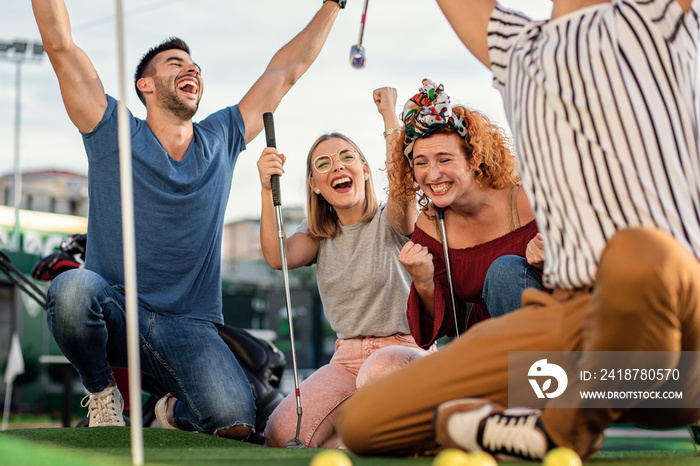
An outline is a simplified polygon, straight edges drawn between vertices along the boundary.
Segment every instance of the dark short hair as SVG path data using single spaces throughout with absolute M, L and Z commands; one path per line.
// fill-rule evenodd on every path
M 138 88 L 137 84 L 139 79 L 140 79 L 144 76 L 149 65 L 153 58 L 158 54 L 165 51 L 175 49 L 184 51 L 188 54 L 190 54 L 190 48 L 183 40 L 176 37 L 170 37 L 144 54 L 137 67 L 134 76 L 134 83 L 138 97 L 145 106 L 145 100 L 142 93 Z

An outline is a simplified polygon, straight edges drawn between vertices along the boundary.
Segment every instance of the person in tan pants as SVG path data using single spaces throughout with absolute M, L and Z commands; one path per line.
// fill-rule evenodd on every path
M 610 241 L 601 259 L 596 287 L 569 291 L 558 289 L 551 294 L 531 289 L 523 293 L 523 308 L 506 316 L 482 322 L 436 353 L 416 361 L 360 390 L 347 401 L 340 414 L 339 427 L 343 441 L 352 452 L 365 455 L 426 453 L 437 448 L 432 423 L 436 408 L 443 402 L 466 397 L 487 399 L 504 406 L 508 406 L 508 351 L 615 351 L 619 350 L 700 351 L 700 263 L 668 234 L 650 229 L 636 228 L 620 232 Z M 670 412 L 663 409 L 632 410 L 574 409 L 547 409 L 539 418 L 554 445 L 571 447 L 584 457 L 590 454 L 604 428 L 612 422 L 635 422 L 645 426 L 662 428 L 685 425 L 700 418 L 700 408 Z M 688 384 L 697 386 L 700 382 L 697 372 Z
M 502 94 L 526 191 L 543 239 L 545 253 L 544 284 L 553 289 L 552 295 L 525 290 L 521 310 L 477 325 L 445 348 L 359 390 L 345 405 L 338 418 L 341 437 L 350 450 L 360 454 L 408 454 L 449 446 L 538 461 L 554 446 L 568 446 L 585 458 L 600 448 L 603 429 L 612 422 L 630 421 L 653 427 L 683 426 L 700 418 L 698 365 L 683 374 L 683 406 L 671 409 L 647 409 L 633 404 L 626 407 L 587 408 L 552 398 L 542 411 L 508 409 L 508 351 L 584 351 L 580 364 L 583 368 L 595 351 L 700 351 L 700 180 L 699 119 L 694 97 L 698 95 L 697 62 L 700 5 L 692 0 L 554 0 L 551 19 L 536 22 L 491 0 L 436 0 L 460 39 L 493 74 L 493 86 Z M 644 389 L 663 389 L 656 380 Z M 572 380 L 573 390 L 582 382 Z

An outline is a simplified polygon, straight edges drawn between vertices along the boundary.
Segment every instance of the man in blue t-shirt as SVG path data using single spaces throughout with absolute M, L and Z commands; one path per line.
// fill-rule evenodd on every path
M 265 71 L 238 104 L 211 114 L 199 123 L 192 123 L 203 91 L 201 71 L 190 55 L 188 46 L 180 39 L 170 38 L 144 55 L 135 73 L 135 88 L 148 113 L 145 121 L 129 115 L 132 152 L 141 370 L 159 381 L 170 393 L 158 402 L 156 416 L 163 427 L 210 433 L 240 440 L 250 435 L 255 418 L 254 398 L 247 380 L 235 357 L 218 335 L 216 326 L 222 324 L 220 252 L 225 210 L 237 156 L 263 129 L 262 113 L 275 110 L 284 95 L 316 59 L 345 0 L 327 0 L 305 29 L 276 53 Z M 73 43 L 68 16 L 63 0 L 32 0 L 32 4 L 45 49 L 54 68 L 69 117 L 82 134 L 88 158 L 89 200 L 88 248 L 85 267 L 58 275 L 49 289 L 48 325 L 58 345 L 80 374 L 89 395 L 90 426 L 124 425 L 122 400 L 110 367 L 126 367 L 127 361 L 116 99 L 107 95 L 89 57 Z

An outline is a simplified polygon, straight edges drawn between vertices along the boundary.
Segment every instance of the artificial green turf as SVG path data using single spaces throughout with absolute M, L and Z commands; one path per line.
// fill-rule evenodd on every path
M 94 429 L 80 428 L 44 428 L 11 430 L 0 433 L 0 464 L 38 466 L 131 465 L 130 432 L 128 427 L 103 427 Z M 275 465 L 306 466 L 319 449 L 276 449 L 189 432 L 148 428 L 143 430 L 145 465 L 188 465 L 207 466 L 236 464 L 257 466 Z M 638 466 L 700 465 L 700 457 L 696 456 L 689 439 L 609 438 L 604 447 L 593 459 L 584 463 L 594 465 Z M 355 466 L 430 465 L 432 458 L 410 459 L 406 458 L 362 457 L 349 454 Z
M 39 444 L 19 438 L 0 434 L 0 462 L 5 465 L 50 466 L 74 466 L 111 465 L 118 466 L 131 464 L 131 457 L 117 457 L 96 453 L 92 451 L 82 451 L 78 453 L 75 449 L 48 444 Z
M 315 449 L 276 449 L 194 433 L 150 428 L 144 430 L 144 456 L 146 465 L 256 465 L 270 465 L 283 464 L 293 466 L 307 466 L 314 455 L 321 450 Z M 131 464 L 130 433 L 127 427 L 103 427 L 94 429 L 76 428 L 48 428 L 9 430 L 0 434 L 0 463 L 7 464 L 52 466 L 57 465 L 79 464 L 64 461 L 70 456 L 56 456 L 57 462 L 50 462 L 51 457 L 43 455 L 35 461 L 34 456 L 37 451 L 61 449 L 61 453 L 72 451 L 74 457 L 83 457 L 87 451 L 99 455 L 90 458 L 89 465 L 112 465 Z M 349 454 L 354 464 L 368 466 L 397 464 L 395 458 L 362 458 Z M 6 450 L 21 451 L 24 456 L 13 455 L 17 462 L 4 462 Z M 430 465 L 431 459 L 424 458 L 409 461 L 412 465 Z M 22 440 L 17 444 L 12 443 L 9 439 Z

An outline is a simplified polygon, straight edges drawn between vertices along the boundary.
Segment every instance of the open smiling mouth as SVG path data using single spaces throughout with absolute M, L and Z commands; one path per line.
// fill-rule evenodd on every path
M 332 184 L 332 188 L 337 191 L 345 191 L 351 188 L 353 184 L 352 179 L 347 176 L 343 176 L 333 180 Z
M 445 183 L 430 184 L 428 185 L 433 193 L 436 194 L 443 194 L 449 190 L 453 183 L 449 182 L 443 182 Z
M 177 88 L 183 92 L 191 94 L 196 95 L 198 91 L 198 84 L 195 80 L 191 79 L 184 79 L 177 84 Z

